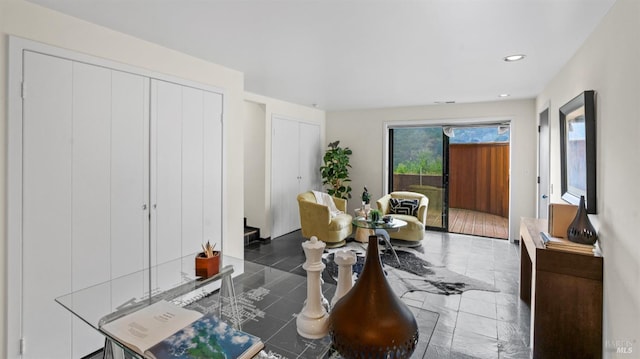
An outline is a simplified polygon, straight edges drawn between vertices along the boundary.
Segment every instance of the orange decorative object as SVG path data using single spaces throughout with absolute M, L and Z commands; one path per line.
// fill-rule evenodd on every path
M 366 260 L 363 270 L 354 287 L 339 300 L 331 310 L 329 322 L 329 331 L 334 348 L 346 359 L 355 358 L 409 358 L 415 349 L 418 341 L 419 332 L 415 318 L 408 307 L 393 291 L 385 277 L 378 251 L 378 237 L 372 235 L 369 239 Z
M 195 259 L 195 274 L 200 277 L 207 278 L 217 274 L 219 272 L 220 262 L 220 252 L 215 251 L 213 257 L 206 257 L 204 253 L 199 253 Z

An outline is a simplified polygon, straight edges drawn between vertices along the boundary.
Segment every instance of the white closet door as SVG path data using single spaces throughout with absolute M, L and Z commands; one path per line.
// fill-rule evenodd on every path
M 27 89 L 24 101 L 23 124 L 23 188 L 22 237 L 23 251 L 22 266 L 23 270 L 22 287 L 22 334 L 27 348 L 22 358 L 68 358 L 72 356 L 70 343 L 71 339 L 71 314 L 55 303 L 54 298 L 72 291 L 72 224 L 70 220 L 72 212 L 72 62 L 25 51 L 24 60 L 24 82 Z
M 302 192 L 313 190 L 321 190 L 322 184 L 320 172 L 320 167 L 322 163 L 322 155 L 320 143 L 320 126 L 306 123 L 300 123 L 299 132 L 300 141 L 299 154 L 300 152 L 299 160 L 300 182 L 299 191 Z
M 151 85 L 151 97 L 152 133 L 151 137 L 152 173 L 151 181 L 153 206 L 151 235 L 152 265 L 166 262 L 181 256 L 182 215 L 181 211 L 182 179 L 182 90 L 181 86 L 162 81 L 152 80 Z
M 209 240 L 222 246 L 222 95 L 162 81 L 111 69 L 33 52 L 25 51 L 23 61 L 24 100 L 23 104 L 21 237 L 22 288 L 19 296 L 21 328 L 14 328 L 26 342 L 24 358 L 67 358 L 84 356 L 102 346 L 104 339 L 85 323 L 77 320 L 54 301 L 56 297 L 198 251 L 203 240 Z M 149 289 L 149 280 L 153 275 L 141 276 L 112 290 L 115 296 L 99 295 L 90 303 L 91 307 L 113 308 L 133 296 L 138 296 Z M 185 271 L 193 272 L 193 258 L 164 273 L 157 289 L 176 284 Z M 149 226 L 152 213 L 154 226 Z
M 111 253 L 111 278 L 115 278 L 147 268 L 149 260 L 148 235 L 149 223 L 149 78 L 116 71 L 112 71 L 111 102 L 112 115 L 111 126 L 111 209 L 110 213 Z
M 79 290 L 109 280 L 111 271 L 110 226 L 111 130 L 111 70 L 101 67 L 79 63 L 73 63 L 73 93 L 72 102 L 73 106 L 72 147 L 72 214 L 71 218 L 72 232 L 72 290 Z M 95 347 L 100 347 L 101 336 L 78 319 L 74 317 L 73 357 L 80 357 L 95 351 Z M 92 303 L 92 306 L 106 306 L 105 310 L 109 309 L 109 297 Z
M 222 115 L 223 111 L 223 98 L 221 94 L 205 91 L 203 94 L 203 136 L 205 140 L 203 142 L 203 151 L 204 155 L 203 170 L 204 185 L 203 186 L 203 240 L 208 240 L 217 244 L 217 248 L 222 248 L 222 236 L 223 230 L 222 205 L 223 201 L 222 197 L 223 131 Z
M 291 232 L 300 228 L 299 210 L 296 198 L 299 193 L 307 191 L 321 189 L 321 179 L 319 169 L 322 157 L 320 143 L 320 126 L 282 118 L 276 116 L 272 117 L 272 154 L 271 158 L 272 170 L 271 195 L 272 237 L 277 237 Z
M 152 147 L 152 166 L 151 171 L 152 203 L 157 206 L 152 213 L 152 231 L 151 235 L 152 259 L 157 263 L 162 263 L 201 251 L 201 244 L 208 240 L 217 244 L 217 248 L 221 248 L 221 190 L 222 142 L 221 125 L 222 95 L 159 80 L 151 80 Z M 192 275 L 194 262 L 191 260 L 171 268 L 166 267 L 162 273 L 157 273 L 154 284 L 160 288 L 174 284 L 181 279 L 182 271 Z
M 78 63 L 73 63 L 73 102 L 72 189 L 72 229 L 73 289 L 78 290 L 110 279 L 110 196 L 111 100 L 111 71 L 100 67 Z
M 299 159 L 299 130 L 297 121 L 288 120 L 276 117 L 272 118 L 272 157 L 271 161 L 272 165 L 271 200 L 272 231 L 271 235 L 275 238 L 300 228 L 298 206 L 296 198 L 299 191 L 299 171 L 298 167 Z
M 204 167 L 204 154 L 203 147 L 205 134 L 203 130 L 203 104 L 204 100 L 203 91 L 183 86 L 182 93 L 182 202 L 182 240 L 181 254 L 195 253 L 200 250 L 203 238 L 203 207 L 204 199 L 203 195 Z
M 143 206 L 147 203 L 148 191 L 148 79 L 141 77 L 92 65 L 74 63 L 73 106 L 73 235 L 72 239 L 73 275 L 73 290 L 83 289 L 119 276 L 141 270 L 148 261 L 148 215 Z M 91 353 L 102 345 L 104 338 L 79 319 L 74 319 L 73 357 L 81 357 Z M 104 313 L 112 308 L 112 299 L 106 291 L 103 296 L 98 296 L 91 301 L 86 312 L 101 306 Z M 143 283 L 138 283 L 139 289 L 145 288 Z
M 112 108 L 111 131 L 111 209 L 110 213 L 111 223 L 111 278 L 117 278 L 127 274 L 138 272 L 138 277 L 115 281 L 111 289 L 110 308 L 112 310 L 133 297 L 140 297 L 149 287 L 148 272 L 139 272 L 148 266 L 149 260 L 149 137 L 149 78 L 112 70 L 111 103 Z
M 23 334 L 27 344 L 26 358 L 57 358 L 82 357 L 102 346 L 104 338 L 80 319 L 75 319 L 54 301 L 55 297 L 103 282 L 120 275 L 142 269 L 148 261 L 147 239 L 148 217 L 142 209 L 148 195 L 148 113 L 148 82 L 145 78 L 115 71 L 106 68 L 61 59 L 51 56 L 25 52 L 24 86 L 30 90 L 25 99 L 23 123 L 24 165 L 23 184 L 24 210 L 23 219 L 24 270 L 23 291 Z M 107 292 L 91 301 L 91 309 L 102 306 L 105 313 L 113 305 Z M 138 283 L 139 291 L 145 283 Z

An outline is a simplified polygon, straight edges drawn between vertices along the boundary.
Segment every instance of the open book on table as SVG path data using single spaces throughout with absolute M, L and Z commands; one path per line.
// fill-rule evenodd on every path
M 210 314 L 202 314 L 196 311 L 185 309 L 165 301 L 160 301 L 149 306 L 123 317 L 102 325 L 101 329 L 136 352 L 146 357 L 160 359 L 221 358 L 251 358 L 259 352 L 264 346 L 259 338 L 235 329 L 227 323 Z

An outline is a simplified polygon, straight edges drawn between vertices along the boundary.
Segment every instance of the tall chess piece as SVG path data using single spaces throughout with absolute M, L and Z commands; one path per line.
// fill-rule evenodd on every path
M 326 267 L 322 260 L 322 254 L 326 245 L 324 242 L 318 241 L 317 237 L 312 236 L 309 241 L 305 241 L 302 245 L 306 258 L 303 268 L 307 271 L 307 299 L 300 314 L 296 318 L 297 331 L 299 335 L 309 339 L 317 339 L 322 338 L 328 334 L 328 320 L 329 316 L 325 308 L 322 304 L 321 281 L 321 272 Z
M 356 263 L 356 254 L 350 251 L 344 250 L 340 250 L 335 255 L 334 260 L 338 267 L 338 282 L 334 297 L 332 298 L 331 305 L 333 307 L 339 299 L 343 296 L 352 288 L 353 284 L 352 266 Z

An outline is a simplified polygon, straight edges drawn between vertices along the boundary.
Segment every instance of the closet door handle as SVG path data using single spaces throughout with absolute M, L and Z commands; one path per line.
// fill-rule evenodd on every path
M 143 210 L 147 210 L 147 204 L 143 204 L 142 207 Z

